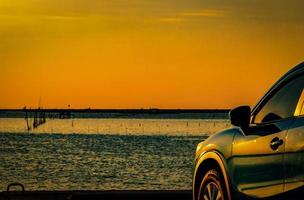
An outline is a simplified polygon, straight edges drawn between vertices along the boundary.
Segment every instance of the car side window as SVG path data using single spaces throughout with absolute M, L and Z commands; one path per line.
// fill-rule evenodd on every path
M 261 123 L 265 123 L 282 119 L 288 118 L 294 116 L 297 105 L 299 102 L 300 97 L 303 91 L 304 85 L 304 76 L 302 75 L 292 80 L 285 85 L 276 92 L 260 110 L 254 117 L 254 119 L 253 123 L 257 124 Z

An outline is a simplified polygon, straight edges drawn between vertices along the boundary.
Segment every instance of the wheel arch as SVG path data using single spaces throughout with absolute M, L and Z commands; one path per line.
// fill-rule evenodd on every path
M 225 183 L 228 199 L 229 200 L 231 200 L 230 187 L 229 177 L 228 176 L 226 164 L 223 157 L 219 152 L 215 151 L 210 151 L 212 152 L 206 152 L 201 155 L 197 160 L 194 172 L 193 183 L 193 200 L 197 200 L 198 189 L 205 173 L 209 170 L 213 168 L 217 169 L 222 175 Z

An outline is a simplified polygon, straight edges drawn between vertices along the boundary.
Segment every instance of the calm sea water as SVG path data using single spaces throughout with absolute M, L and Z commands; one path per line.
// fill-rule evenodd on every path
M 229 126 L 227 120 L 202 120 L 128 119 L 83 119 L 51 120 L 33 131 L 27 132 L 25 119 L 0 119 L 0 190 L 5 190 L 7 185 L 12 182 L 20 182 L 24 184 L 27 190 L 77 190 L 140 189 L 190 189 L 192 180 L 193 158 L 196 145 L 210 135 Z

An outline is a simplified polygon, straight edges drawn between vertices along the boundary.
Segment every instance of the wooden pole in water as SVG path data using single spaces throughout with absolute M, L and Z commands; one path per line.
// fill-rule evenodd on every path
M 31 128 L 29 124 L 28 117 L 28 112 L 26 108 L 26 105 L 24 108 L 25 114 L 25 118 L 27 127 L 27 131 L 30 131 Z
M 34 117 L 33 128 L 36 128 L 38 126 L 37 115 L 37 111 L 34 111 Z

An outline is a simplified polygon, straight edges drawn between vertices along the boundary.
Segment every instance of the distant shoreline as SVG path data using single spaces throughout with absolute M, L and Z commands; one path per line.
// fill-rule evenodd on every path
M 126 118 L 161 119 L 227 119 L 228 117 L 229 109 L 25 109 L 0 109 L 0 118 L 23 118 L 26 116 L 26 112 L 30 115 L 36 112 L 44 112 L 48 118 Z

